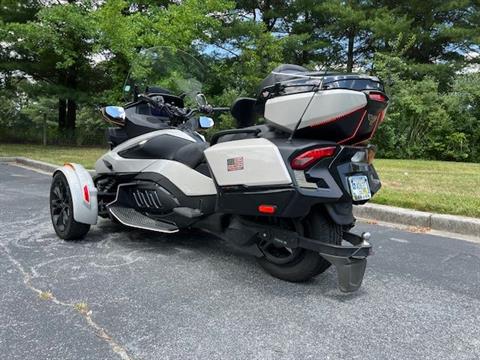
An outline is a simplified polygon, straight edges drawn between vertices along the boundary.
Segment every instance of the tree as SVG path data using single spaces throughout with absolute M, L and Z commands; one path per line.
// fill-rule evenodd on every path
M 86 3 L 76 4 L 69 0 L 69 4 L 44 7 L 35 14 L 34 20 L 25 23 L 9 22 L 1 31 L 6 43 L 2 46 L 4 53 L 9 53 L 8 65 L 15 67 L 15 71 L 20 71 L 24 78 L 30 78 L 37 83 L 38 89 L 42 89 L 47 94 L 58 97 L 58 117 L 59 127 L 72 134 L 75 128 L 77 101 L 87 98 L 90 91 L 95 90 L 95 83 L 99 74 L 95 72 L 91 62 L 94 55 L 94 45 L 96 37 L 96 27 L 90 16 L 91 8 Z

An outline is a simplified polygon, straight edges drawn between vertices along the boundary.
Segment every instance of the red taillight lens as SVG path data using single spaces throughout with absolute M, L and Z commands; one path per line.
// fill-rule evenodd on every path
M 260 213 L 267 214 L 274 214 L 276 211 L 277 207 L 274 205 L 267 205 L 263 204 L 258 206 L 258 210 Z
M 297 156 L 291 160 L 291 165 L 292 169 L 297 170 L 304 170 L 317 161 L 324 158 L 333 156 L 334 152 L 335 154 L 336 147 L 332 146 L 333 147 L 318 148 L 309 150 Z
M 369 95 L 368 95 L 371 100 L 382 102 L 387 102 L 388 100 L 388 99 L 384 94 L 380 93 L 369 93 Z
M 86 184 L 83 188 L 83 194 L 84 200 L 86 203 L 90 203 L 90 196 L 89 192 L 88 187 Z

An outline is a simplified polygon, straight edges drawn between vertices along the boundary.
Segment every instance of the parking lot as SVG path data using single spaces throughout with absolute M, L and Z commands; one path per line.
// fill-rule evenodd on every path
M 0 164 L 0 357 L 7 359 L 328 359 L 407 359 L 420 358 L 443 359 L 480 359 L 480 243 L 364 223 L 359 224 L 357 232 L 370 230 L 375 253 L 370 259 L 362 288 L 354 294 L 343 294 L 336 288 L 336 275 L 333 267 L 313 281 L 303 284 L 292 284 L 275 279 L 263 272 L 253 259 L 237 254 L 211 235 L 194 232 L 166 236 L 139 230 L 131 230 L 104 220 L 92 229 L 84 241 L 66 242 L 58 240 L 51 226 L 48 207 L 49 175 L 6 164 Z

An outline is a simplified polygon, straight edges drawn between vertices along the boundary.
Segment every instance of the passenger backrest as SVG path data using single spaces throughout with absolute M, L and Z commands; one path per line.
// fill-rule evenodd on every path
M 253 126 L 258 116 L 257 115 L 255 107 L 256 101 L 257 100 L 253 98 L 241 97 L 235 100 L 231 108 L 231 112 L 232 116 L 236 119 L 238 128 L 243 128 Z

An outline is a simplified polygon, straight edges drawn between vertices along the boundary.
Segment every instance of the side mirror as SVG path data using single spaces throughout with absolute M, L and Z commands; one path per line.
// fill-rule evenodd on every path
M 206 98 L 204 94 L 200 93 L 198 94 L 197 94 L 195 98 L 198 105 L 200 106 L 204 106 L 208 105 L 207 99 Z
M 200 116 L 198 120 L 199 128 L 204 129 L 208 129 L 214 126 L 214 121 L 212 118 L 203 116 Z
M 110 119 L 118 121 L 124 121 L 126 116 L 124 108 L 119 106 L 107 106 L 104 111 L 105 113 Z

